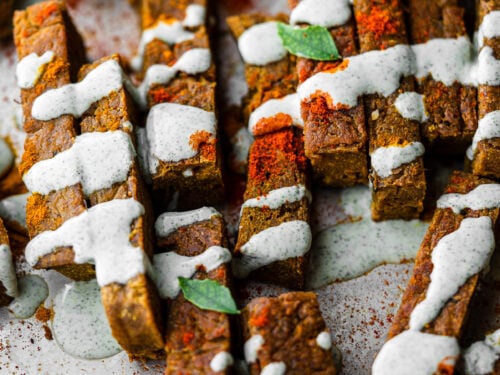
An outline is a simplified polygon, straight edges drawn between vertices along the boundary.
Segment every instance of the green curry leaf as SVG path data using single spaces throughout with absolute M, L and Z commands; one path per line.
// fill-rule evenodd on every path
M 238 314 L 240 313 L 232 296 L 230 290 L 226 287 L 213 280 L 207 279 L 203 280 L 191 279 L 180 277 L 178 279 L 180 287 L 186 299 L 193 304 L 201 309 L 210 310 L 231 314 Z

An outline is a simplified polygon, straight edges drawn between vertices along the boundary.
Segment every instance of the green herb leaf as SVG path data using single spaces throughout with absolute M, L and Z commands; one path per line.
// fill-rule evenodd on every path
M 282 23 L 278 23 L 278 33 L 282 41 L 285 48 L 292 54 L 300 57 L 304 57 L 315 60 L 329 61 L 341 58 L 331 35 L 325 27 L 319 26 L 309 26 L 305 28 L 299 28 Z
M 231 314 L 239 314 L 240 312 L 237 307 L 228 288 L 215 281 L 209 279 L 201 280 L 179 277 L 178 279 L 180 287 L 183 292 L 185 298 L 196 306 L 202 309 L 216 311 Z

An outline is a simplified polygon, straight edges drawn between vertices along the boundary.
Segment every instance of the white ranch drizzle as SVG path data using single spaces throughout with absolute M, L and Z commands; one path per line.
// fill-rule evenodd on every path
M 261 371 L 260 375 L 284 375 L 286 371 L 286 364 L 283 362 L 272 362 L 265 366 Z
M 500 31 L 498 26 L 500 23 L 500 11 L 492 11 L 483 17 L 483 20 L 478 30 L 477 35 L 478 40 L 480 49 L 483 46 L 485 37 L 491 39 L 500 36 Z
M 63 351 L 73 356 L 90 360 L 106 358 L 119 353 L 122 349 L 112 335 L 110 327 L 101 301 L 100 288 L 95 280 L 84 282 L 73 282 L 60 289 L 55 297 L 53 306 L 54 316 L 51 327 L 57 344 Z
M 472 53 L 473 47 L 468 37 L 464 36 L 456 38 L 436 38 L 422 44 L 412 45 L 411 47 L 415 55 L 416 67 L 416 71 L 415 75 L 419 80 L 431 74 L 434 80 L 442 82 L 447 86 L 451 85 L 456 81 L 466 85 L 475 85 L 475 78 L 473 72 L 473 58 Z
M 414 92 L 404 92 L 398 96 L 394 104 L 394 105 L 403 118 L 414 120 L 420 122 L 424 122 L 428 120 L 428 116 L 425 109 L 424 96 L 421 94 Z
M 480 85 L 485 85 L 496 86 L 500 85 L 500 60 L 495 59 L 494 50 L 490 47 L 486 46 L 481 49 L 478 57 L 477 68 L 477 83 Z
M 421 330 L 425 325 L 436 317 L 443 306 L 458 290 L 466 281 L 470 277 L 482 271 L 488 262 L 495 247 L 495 241 L 490 217 L 482 216 L 478 218 L 467 218 L 463 220 L 457 230 L 441 238 L 432 251 L 432 257 L 433 269 L 430 276 L 430 281 L 425 298 L 413 310 L 410 317 L 409 327 L 413 330 Z
M 149 146 L 149 166 L 151 174 L 155 174 L 160 160 L 166 162 L 176 162 L 194 157 L 198 154 L 198 150 L 194 149 L 190 143 L 190 139 L 193 134 L 202 131 L 208 132 L 211 136 L 215 136 L 216 132 L 216 121 L 215 114 L 196 107 L 171 103 L 164 103 L 153 106 L 150 111 L 147 118 L 146 128 L 147 132 L 147 139 Z
M 32 194 L 26 193 L 22 194 L 10 196 L 0 201 L 0 217 L 7 221 L 15 222 L 22 226 L 22 227 L 27 228 L 26 223 L 26 206 L 27 198 Z
M 352 107 L 356 105 L 360 96 L 364 94 L 379 94 L 385 96 L 392 94 L 399 86 L 401 77 L 412 75 L 414 71 L 414 57 L 409 46 L 405 45 L 398 45 L 382 51 L 372 51 L 348 58 L 348 66 L 344 69 L 333 73 L 323 72 L 314 75 L 299 86 L 298 93 L 301 100 L 306 100 L 318 91 L 326 93 L 331 97 L 332 105 L 341 105 Z
M 500 328 L 494 332 L 486 336 L 485 340 L 476 342 L 474 343 L 463 352 L 464 363 L 465 367 L 465 374 L 469 375 L 484 375 L 493 373 L 495 363 L 500 357 Z
M 481 141 L 496 138 L 500 138 L 500 110 L 496 110 L 488 113 L 478 122 L 478 127 L 474 135 L 472 144 L 467 151 L 467 157 L 472 160 L 477 147 L 477 144 Z
M 14 155 L 11 149 L 7 143 L 4 139 L 0 137 L 0 178 L 1 178 L 7 174 L 10 170 L 14 161 Z
M 300 101 L 297 93 L 293 93 L 278 99 L 272 99 L 265 102 L 252 112 L 249 118 L 249 129 L 253 135 L 256 135 L 256 130 L 257 126 L 262 119 L 270 118 L 280 114 L 285 114 L 290 116 L 292 120 L 292 124 L 299 127 L 303 127 L 304 125 L 300 110 Z M 263 132 L 259 132 L 258 135 L 264 134 Z
M 456 214 L 460 213 L 463 209 L 468 208 L 473 210 L 490 209 L 500 207 L 500 184 L 482 184 L 465 194 L 459 194 L 455 193 L 445 194 L 440 197 L 437 202 L 437 208 L 451 208 Z
M 163 298 L 168 298 L 172 299 L 176 297 L 180 290 L 178 277 L 191 278 L 195 273 L 197 269 L 201 264 L 205 269 L 208 272 L 217 268 L 222 265 L 231 261 L 231 254 L 228 249 L 218 246 L 211 246 L 202 253 L 196 256 L 189 257 L 180 255 L 173 251 L 154 255 L 153 261 L 154 279 L 160 295 Z
M 20 88 L 25 89 L 32 88 L 37 82 L 42 72 L 42 68 L 48 63 L 51 62 L 54 57 L 53 51 L 47 51 L 41 56 L 39 56 L 34 52 L 26 56 L 17 63 L 16 70 L 17 83 Z
M 273 21 L 258 24 L 251 27 L 243 32 L 238 39 L 238 49 L 245 63 L 255 65 L 264 65 L 281 60 L 285 57 L 287 53 L 278 34 L 277 22 Z
M 49 295 L 49 289 L 44 279 L 37 275 L 28 274 L 22 277 L 18 281 L 18 294 L 14 300 L 9 304 L 8 308 L 14 316 L 19 319 L 26 319 L 32 316 L 40 305 Z
M 319 333 L 316 339 L 316 342 L 318 346 L 325 350 L 330 350 L 332 346 L 332 342 L 330 333 L 328 331 L 324 331 L 320 333 Z
M 249 151 L 250 147 L 253 142 L 253 137 L 247 128 L 248 127 L 241 127 L 236 134 L 233 135 L 230 140 L 232 147 L 230 158 L 230 163 L 231 167 L 235 172 L 240 173 L 244 173 L 246 168 Z
M 193 4 L 186 8 L 186 15 L 184 21 L 181 22 L 177 20 L 163 21 L 158 22 L 155 26 L 143 31 L 139 44 L 138 51 L 138 55 L 131 60 L 131 65 L 134 70 L 139 70 L 143 67 L 144 54 L 146 46 L 151 42 L 156 39 L 160 40 L 170 45 L 180 43 L 184 41 L 193 39 L 195 35 L 194 33 L 185 29 L 187 27 L 197 27 L 202 25 L 205 23 L 206 15 L 206 9 L 202 6 Z
M 109 131 L 107 132 L 92 132 L 82 134 L 76 137 L 72 147 L 58 154 L 52 158 L 38 162 L 23 176 L 23 180 L 30 191 L 45 195 L 49 193 L 78 183 L 82 184 L 83 192 L 87 196 L 98 190 L 111 186 L 115 183 L 126 181 L 135 157 L 135 151 L 129 135 L 122 131 Z
M 443 336 L 408 330 L 403 332 L 385 343 L 373 363 L 372 370 L 372 375 L 389 375 L 404 374 L 411 370 L 411 374 L 427 375 L 431 375 L 435 373 L 440 363 L 444 361 L 453 365 L 459 356 L 460 350 L 457 340 L 453 337 Z
M 171 66 L 160 64 L 150 66 L 146 72 L 144 80 L 138 88 L 135 97 L 138 101 L 141 107 L 145 109 L 147 105 L 147 95 L 151 86 L 157 84 L 168 84 L 179 72 L 183 72 L 192 75 L 198 74 L 207 71 L 210 67 L 212 62 L 212 58 L 210 50 L 205 48 L 195 48 L 185 52 L 176 62 L 175 64 Z M 129 91 L 134 91 L 133 87 L 128 86 Z
M 16 297 L 18 293 L 17 284 L 17 280 L 10 247 L 6 244 L 0 244 L 0 282 L 5 289 L 7 295 L 11 297 Z
M 108 60 L 95 68 L 80 82 L 72 84 L 68 84 L 58 88 L 49 90 L 37 97 L 32 106 L 32 115 L 35 119 L 42 120 L 49 120 L 57 118 L 65 114 L 70 114 L 76 117 L 80 117 L 84 112 L 88 110 L 93 103 L 107 96 L 114 91 L 118 91 L 122 86 L 124 79 L 124 74 L 120 65 L 116 60 Z
M 221 352 L 219 352 L 210 362 L 210 367 L 212 371 L 217 372 L 223 371 L 234 364 L 234 360 L 231 354 L 225 351 Z
M 404 164 L 412 162 L 424 154 L 424 146 L 419 142 L 412 142 L 404 146 L 398 146 L 380 147 L 370 154 L 372 167 L 379 176 L 385 178 L 391 175 L 393 170 Z
M 149 266 L 149 259 L 141 248 L 132 246 L 130 242 L 130 227 L 134 220 L 144 214 L 144 206 L 133 199 L 115 199 L 108 202 L 101 203 L 78 215 L 67 220 L 56 230 L 43 232 L 32 239 L 28 244 L 25 251 L 26 259 L 30 265 L 34 266 L 40 257 L 52 253 L 56 248 L 64 246 L 72 246 L 75 255 L 74 260 L 77 264 L 88 263 L 95 264 L 97 282 L 102 287 L 112 283 L 126 284 L 128 280 L 147 271 Z
M 181 212 L 167 212 L 160 215 L 155 222 L 155 229 L 157 237 L 166 237 L 177 230 L 179 228 L 203 221 L 210 220 L 214 216 L 222 216 L 215 208 L 209 207 L 203 207 L 198 209 Z
M 182 22 L 183 26 L 188 27 L 197 27 L 201 26 L 205 23 L 206 17 L 206 9 L 204 6 L 197 4 L 191 4 L 186 7 L 185 13 L 186 13 L 184 20 Z
M 247 277 L 249 273 L 261 267 L 272 263 L 276 261 L 302 256 L 308 252 L 310 248 L 312 240 L 312 235 L 310 227 L 306 221 L 296 220 L 283 223 L 277 226 L 268 228 L 252 236 L 240 249 L 242 257 L 233 259 L 233 273 L 236 277 L 241 278 Z
M 285 187 L 273 190 L 266 194 L 258 197 L 249 199 L 244 202 L 241 208 L 242 211 L 246 207 L 268 207 L 271 209 L 276 209 L 282 206 L 286 203 L 293 203 L 302 200 L 305 196 L 308 200 L 310 204 L 312 200 L 312 196 L 309 190 L 303 185 L 299 184 L 293 186 Z
M 300 23 L 307 23 L 311 25 L 318 25 L 328 28 L 343 25 L 351 18 L 352 14 L 349 0 L 338 0 L 334 1 L 328 0 L 301 0 L 298 4 L 292 11 L 290 17 L 290 24 L 294 25 Z
M 382 264 L 391 263 L 398 264 L 405 260 L 413 260 L 429 224 L 418 220 L 407 221 L 401 220 L 391 220 L 379 222 L 373 222 L 369 216 L 354 223 L 340 223 L 319 233 L 315 238 L 311 252 L 307 282 L 308 288 L 316 289 L 335 281 L 346 281 L 360 276 Z M 368 201 L 366 207 L 370 207 Z
M 187 178 L 193 176 L 193 169 L 191 168 L 187 168 L 187 169 L 183 171 L 182 175 Z
M 255 363 L 257 360 L 258 352 L 265 341 L 262 335 L 254 335 L 248 339 L 244 344 L 244 356 L 247 363 Z

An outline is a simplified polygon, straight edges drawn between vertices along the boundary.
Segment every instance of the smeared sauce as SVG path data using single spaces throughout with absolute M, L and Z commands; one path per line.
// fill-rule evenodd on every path
M 222 216 L 215 208 L 209 207 L 203 207 L 198 209 L 181 212 L 167 212 L 160 215 L 155 222 L 156 235 L 159 237 L 166 237 L 177 230 L 178 228 L 190 225 L 199 222 L 209 220 L 214 216 Z
M 277 23 L 278 22 L 272 21 L 255 25 L 246 30 L 238 39 L 238 47 L 241 55 L 245 63 L 249 64 L 262 66 L 283 59 L 287 53 L 278 34 Z
M 500 138 L 500 110 L 496 110 L 488 113 L 478 122 L 478 127 L 474 135 L 472 145 L 468 148 L 467 152 L 467 156 L 471 161 L 477 148 L 478 143 L 484 140 L 487 140 L 495 138 Z
M 47 51 L 41 56 L 39 56 L 34 52 L 28 55 L 21 59 L 17 65 L 16 70 L 17 83 L 20 88 L 25 89 L 31 88 L 35 86 L 43 70 L 43 68 L 47 63 L 51 62 L 54 57 L 54 53 L 51 51 Z
M 130 234 L 131 224 L 139 217 L 144 214 L 144 206 L 133 199 L 115 199 L 92 207 L 78 216 L 73 217 L 64 222 L 60 227 L 53 231 L 45 231 L 33 238 L 28 244 L 25 251 L 26 259 L 30 265 L 34 266 L 41 257 L 51 253 L 56 249 L 63 246 L 72 246 L 75 255 L 74 260 L 78 264 L 87 263 L 95 264 L 97 282 L 101 287 L 115 282 L 125 284 L 132 278 L 140 274 L 144 274 L 148 267 L 148 257 L 141 248 L 132 246 L 130 242 Z
M 30 191 L 46 195 L 54 191 L 80 183 L 86 196 L 104 188 L 108 188 L 115 184 L 126 180 L 135 157 L 135 150 L 129 135 L 122 131 L 109 131 L 107 132 L 95 132 L 85 133 L 77 136 L 71 148 L 59 153 L 52 158 L 37 162 L 23 177 L 24 182 Z
M 283 223 L 277 226 L 268 228 L 252 236 L 240 249 L 242 257 L 233 259 L 233 273 L 236 277 L 241 278 L 247 277 L 249 273 L 259 268 L 277 261 L 305 255 L 309 250 L 311 245 L 312 237 L 311 231 L 308 223 L 304 221 L 296 220 Z
M 392 170 L 398 168 L 403 165 L 412 162 L 424 154 L 425 150 L 421 142 L 413 142 L 403 146 L 398 146 L 380 147 L 370 154 L 372 167 L 378 175 L 385 178 L 392 174 Z
M 497 207 L 500 207 L 500 184 L 482 184 L 465 194 L 452 193 L 443 195 L 437 200 L 437 208 L 451 208 L 456 214 L 460 213 L 463 209 L 468 208 L 474 210 L 489 209 Z
M 500 357 L 500 328 L 491 334 L 486 336 L 485 340 L 476 342 L 466 349 L 464 350 L 463 355 L 465 367 L 465 374 L 470 375 L 484 375 L 493 373 L 494 369 L 495 363 Z
M 222 265 L 231 261 L 231 254 L 228 249 L 217 246 L 211 246 L 202 253 L 196 256 L 190 257 L 180 255 L 172 251 L 155 255 L 153 261 L 154 277 L 159 293 L 162 298 L 168 298 L 172 299 L 176 297 L 180 290 L 178 277 L 191 278 L 194 274 L 199 266 L 204 266 L 204 269 L 208 272 Z
M 404 92 L 398 96 L 394 104 L 396 108 L 403 118 L 414 120 L 420 122 L 424 122 L 428 120 L 428 116 L 425 109 L 424 96 L 421 94 L 414 92 Z
M 3 286 L 7 295 L 11 297 L 16 297 L 18 294 L 17 280 L 14 266 L 13 262 L 12 253 L 10 247 L 6 244 L 0 244 L 0 282 Z
M 0 216 L 3 220 L 14 222 L 27 229 L 26 222 L 26 205 L 27 199 L 30 195 L 30 193 L 26 193 L 24 194 L 14 195 L 0 200 Z
M 19 319 L 26 319 L 32 316 L 40 305 L 48 297 L 49 289 L 44 279 L 39 276 L 29 274 L 18 279 L 18 296 L 12 301 L 8 307 L 14 316 Z
M 432 259 L 433 267 L 430 277 L 431 281 L 426 292 L 425 299 L 415 306 L 410 317 L 409 328 L 415 330 L 420 330 L 437 316 L 446 302 L 455 295 L 459 288 L 472 276 L 482 271 L 488 262 L 495 247 L 495 241 L 490 217 L 483 216 L 478 218 L 467 218 L 463 220 L 457 230 L 441 238 L 432 252 Z
M 163 103 L 153 106 L 149 113 L 146 126 L 149 149 L 149 168 L 151 173 L 156 173 L 157 168 L 160 160 L 167 162 L 176 162 L 194 157 L 198 154 L 199 150 L 194 148 L 191 141 L 191 137 L 198 132 L 205 132 L 209 133 L 211 137 L 215 137 L 216 131 L 216 121 L 215 114 L 196 107 L 171 103 Z
M 246 127 L 241 127 L 238 131 L 230 140 L 232 148 L 229 160 L 232 170 L 238 173 L 244 173 L 247 165 L 248 156 L 250 147 L 253 142 L 253 137 L 249 131 Z
M 0 137 L 0 178 L 1 178 L 7 174 L 11 168 L 13 164 L 14 160 L 14 155 L 11 149 L 7 143 L 4 139 Z
M 85 282 L 75 282 L 68 284 L 58 292 L 54 300 L 54 318 L 52 324 L 52 331 L 59 346 L 63 351 L 75 357 L 87 359 L 97 359 L 106 358 L 119 353 L 122 349 L 113 337 L 101 300 L 100 290 L 96 280 Z
M 410 330 L 402 333 L 385 343 L 375 360 L 372 367 L 372 375 L 395 375 L 406 374 L 411 369 L 411 374 L 426 375 L 432 375 L 436 373 L 439 364 L 444 361 L 453 365 L 459 355 L 460 351 L 457 341 L 454 337 L 450 337 L 430 334 Z
M 307 23 L 311 25 L 318 25 L 328 28 L 343 25 L 352 17 L 352 12 L 349 0 L 301 0 L 298 4 L 292 11 L 290 17 L 290 24 Z

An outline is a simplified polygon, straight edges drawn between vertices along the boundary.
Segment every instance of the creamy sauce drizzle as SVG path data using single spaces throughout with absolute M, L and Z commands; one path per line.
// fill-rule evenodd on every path
M 305 255 L 310 249 L 312 238 L 311 230 L 308 223 L 304 221 L 296 220 L 283 223 L 277 226 L 268 228 L 252 236 L 249 241 L 240 248 L 241 258 L 233 258 L 233 272 L 236 277 L 241 278 L 247 277 L 249 273 L 259 268 L 277 261 Z
M 324 331 L 317 335 L 316 341 L 317 345 L 321 347 L 322 349 L 326 350 L 330 350 L 332 347 L 332 342 L 330 333 L 326 331 Z
M 424 96 L 418 93 L 414 92 L 404 92 L 398 96 L 394 104 L 396 108 L 403 118 L 404 118 L 420 122 L 424 122 L 428 120 L 428 116 L 425 109 Z
M 215 269 L 222 265 L 231 261 L 231 254 L 228 249 L 217 246 L 211 246 L 202 253 L 196 256 L 190 257 L 180 255 L 172 251 L 155 255 L 153 263 L 154 273 L 154 277 L 159 293 L 162 298 L 168 298 L 172 299 L 176 297 L 180 290 L 178 277 L 191 278 L 197 270 L 199 266 L 203 266 L 207 272 Z
M 476 188 L 465 194 L 456 194 L 458 193 L 445 194 L 440 197 L 437 202 L 437 208 L 451 208 L 456 214 L 460 213 L 463 209 L 468 208 L 475 210 L 488 209 L 500 207 L 500 184 L 483 184 L 476 187 Z
M 293 125 L 300 127 L 304 126 L 300 110 L 300 103 L 298 94 L 294 93 L 278 99 L 272 99 L 265 102 L 252 112 L 249 119 L 249 129 L 254 136 L 267 133 L 260 128 L 257 135 L 256 133 L 257 127 L 262 119 L 270 118 L 280 114 L 285 114 L 291 117 Z M 279 129 L 274 128 L 270 131 L 275 131 Z
M 481 85 L 487 85 L 496 86 L 500 85 L 500 61 L 495 58 L 494 52 L 491 47 L 485 46 L 480 52 L 478 57 L 477 76 L 477 83 Z
M 156 84 L 168 84 L 179 72 L 183 72 L 192 75 L 203 73 L 209 69 L 212 62 L 212 58 L 210 50 L 205 48 L 195 48 L 185 52 L 172 66 L 158 64 L 150 66 L 146 72 L 145 77 L 143 81 L 137 90 L 135 97 L 138 101 L 140 106 L 145 109 L 147 105 L 147 95 L 150 88 Z M 129 91 L 134 91 L 134 88 L 128 87 Z
M 473 47 L 468 37 L 463 36 L 455 39 L 451 38 L 436 38 L 422 44 L 412 45 L 411 47 L 415 55 L 416 67 L 415 75 L 419 80 L 431 74 L 434 80 L 442 82 L 447 86 L 452 85 L 456 81 L 466 85 L 473 85 L 476 83 L 474 75 Z
M 68 284 L 58 292 L 54 300 L 54 318 L 52 322 L 52 329 L 56 342 L 63 351 L 75 357 L 87 359 L 100 359 L 109 357 L 123 351 L 112 335 L 101 299 L 100 290 L 96 280 L 85 282 L 75 282 Z
M 371 155 L 371 165 L 375 172 L 381 177 L 385 178 L 391 175 L 393 170 L 405 164 L 412 162 L 424 154 L 424 146 L 419 142 L 413 142 L 401 147 L 397 146 L 381 147 L 375 150 Z
M 156 39 L 160 40 L 170 45 L 180 43 L 184 41 L 193 39 L 195 35 L 193 32 L 186 30 L 187 27 L 197 27 L 203 25 L 206 19 L 206 9 L 202 6 L 193 4 L 186 7 L 186 15 L 184 21 L 181 22 L 177 20 L 169 22 L 159 21 L 154 27 L 144 30 L 140 40 L 137 56 L 132 59 L 131 63 L 132 69 L 139 70 L 143 67 L 144 54 L 146 46 L 151 42 Z
M 345 24 L 351 17 L 352 13 L 349 0 L 337 0 L 333 1 L 329 0 L 301 0 L 298 4 L 292 11 L 290 17 L 290 24 L 294 25 L 300 23 L 307 23 L 311 25 L 317 25 L 329 28 Z
M 495 247 L 495 242 L 491 220 L 487 215 L 477 218 L 467 218 L 462 221 L 458 229 L 440 239 L 432 252 L 433 269 L 430 276 L 431 281 L 428 287 L 425 298 L 413 310 L 410 317 L 409 328 L 415 330 L 420 330 L 437 316 L 444 305 L 470 277 L 482 271 L 487 264 Z
M 155 222 L 156 235 L 159 237 L 166 237 L 181 227 L 192 225 L 192 224 L 204 221 L 209 220 L 214 216 L 222 216 L 215 208 L 209 207 L 201 207 L 203 208 L 181 212 L 167 212 L 160 215 Z
M 498 26 L 500 23 L 500 11 L 492 11 L 483 17 L 483 20 L 478 30 L 477 36 L 479 44 L 479 48 L 483 46 L 485 37 L 491 39 L 500 36 L 500 30 Z
M 480 141 L 496 138 L 500 138 L 500 110 L 496 110 L 488 113 L 478 122 L 478 127 L 474 135 L 473 140 L 471 147 L 467 151 L 467 157 L 472 160 L 478 144 Z
M 263 335 L 254 335 L 244 343 L 244 356 L 247 363 L 253 363 L 257 362 L 258 352 L 264 343 L 265 342 L 262 336 Z
M 48 287 L 44 279 L 36 275 L 28 275 L 21 277 L 18 281 L 18 295 L 10 304 L 8 308 L 17 319 L 26 319 L 32 316 L 43 301 L 48 297 L 49 291 Z
M 12 253 L 10 247 L 6 244 L 0 244 L 0 282 L 5 289 L 7 295 L 11 297 L 15 297 L 18 295 L 17 280 L 14 266 L 13 262 Z
M 495 363 L 500 357 L 500 329 L 487 336 L 484 341 L 479 341 L 474 343 L 463 352 L 463 356 L 465 365 L 465 374 L 469 375 L 484 375 L 493 373 L 494 369 Z
M 373 363 L 372 370 L 372 375 L 395 375 L 406 374 L 411 369 L 411 374 L 427 375 L 431 375 L 435 373 L 440 363 L 444 361 L 452 365 L 454 364 L 459 355 L 460 351 L 457 341 L 454 337 L 450 337 L 430 334 L 410 330 L 403 332 L 385 343 Z
M 271 191 L 267 194 L 254 198 L 249 199 L 244 202 L 241 208 L 242 212 L 245 207 L 261 207 L 259 208 L 268 207 L 271 209 L 276 209 L 282 206 L 286 203 L 293 203 L 302 200 L 305 196 L 310 204 L 312 200 L 312 196 L 309 190 L 303 185 L 299 184 L 294 186 L 280 188 Z
M 124 79 L 124 74 L 121 67 L 117 61 L 113 60 L 108 60 L 95 68 L 81 81 L 77 83 L 68 84 L 58 88 L 49 90 L 37 97 L 32 106 L 32 116 L 36 119 L 45 121 L 57 118 L 63 115 L 68 114 L 79 117 L 89 109 L 92 104 L 107 96 L 114 91 L 118 91 L 122 86 Z
M 110 131 L 108 132 L 95 132 L 85 133 L 77 136 L 71 148 L 59 153 L 52 158 L 38 162 L 23 176 L 23 180 L 30 191 L 45 195 L 57 190 L 80 183 L 86 196 L 104 188 L 110 187 L 114 184 L 125 181 L 128 176 L 130 168 L 134 161 L 135 151 L 129 135 L 122 131 Z
M 7 143 L 4 139 L 0 137 L 0 178 L 4 177 L 10 170 L 13 164 L 14 160 L 14 155 L 11 149 Z
M 48 63 L 52 61 L 54 57 L 54 53 L 51 51 L 47 51 L 41 56 L 39 56 L 34 52 L 26 56 L 18 63 L 16 67 L 16 71 L 17 83 L 20 88 L 25 89 L 34 87 L 43 71 L 44 66 Z
M 398 264 L 405 260 L 410 260 L 414 258 L 428 227 L 428 223 L 415 220 L 410 221 L 398 220 L 391 220 L 379 222 L 374 222 L 367 216 L 360 221 L 344 224 L 338 224 L 319 233 L 314 240 L 310 258 L 307 284 L 309 288 L 315 289 L 336 281 L 346 281 L 360 276 L 382 264 L 391 263 Z M 406 241 L 401 241 L 402 237 Z
M 392 94 L 399 86 L 401 77 L 412 75 L 414 71 L 414 57 L 410 47 L 406 45 L 398 45 L 382 51 L 372 51 L 348 58 L 348 65 L 345 69 L 331 73 L 327 72 L 322 72 L 314 75 L 299 86 L 298 93 L 301 100 L 306 100 L 319 91 L 328 94 L 332 101 L 331 106 L 340 105 L 352 107 L 358 103 L 358 97 L 364 94 L 379 94 L 385 96 Z
M 245 63 L 249 64 L 262 66 L 283 59 L 287 53 L 278 34 L 277 23 L 278 22 L 272 21 L 254 25 L 242 33 L 238 40 L 238 45 L 239 51 Z
M 201 131 L 208 132 L 213 138 L 216 133 L 216 121 L 215 114 L 196 107 L 171 103 L 163 103 L 154 106 L 149 113 L 146 126 L 149 149 L 149 156 L 148 154 L 150 172 L 155 173 L 160 161 L 169 162 L 176 162 L 194 157 L 198 154 L 198 150 L 191 145 L 191 136 L 196 133 Z
M 70 218 L 54 231 L 46 231 L 33 238 L 28 244 L 25 251 L 26 259 L 30 265 L 34 266 L 42 256 L 49 254 L 59 247 L 71 245 L 75 254 L 74 261 L 79 264 L 86 263 L 95 264 L 97 282 L 102 287 L 115 282 L 125 284 L 132 278 L 147 271 L 149 264 L 147 256 L 141 248 L 132 246 L 130 242 L 130 232 L 131 224 L 144 213 L 144 206 L 133 199 L 115 199 L 92 207 L 88 210 L 77 216 Z
M 272 362 L 265 366 L 262 370 L 260 374 L 261 375 L 284 375 L 286 371 L 286 364 L 283 362 Z
M 210 367 L 212 371 L 217 372 L 223 371 L 234 364 L 234 360 L 231 354 L 225 351 L 219 353 L 212 359 L 210 363 Z

